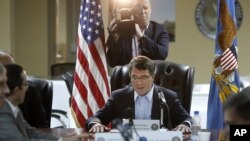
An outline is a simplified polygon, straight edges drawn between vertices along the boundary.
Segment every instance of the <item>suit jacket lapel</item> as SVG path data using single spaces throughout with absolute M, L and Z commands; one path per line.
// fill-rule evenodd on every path
M 131 36 L 127 36 L 123 37 L 124 39 L 123 45 L 124 44 L 128 44 L 123 46 L 126 48 L 124 50 L 128 52 L 124 54 L 126 54 L 128 59 L 130 59 L 128 61 L 129 63 L 132 57 L 132 41 L 133 37 Z
M 157 88 L 154 88 L 153 95 L 153 101 L 151 115 L 151 119 L 159 119 L 160 117 L 160 104 L 156 89 Z
M 149 37 L 153 37 L 152 36 L 154 30 L 152 29 L 153 27 L 151 22 L 150 22 L 148 27 L 145 31 L 145 35 Z
M 134 95 L 134 91 L 131 85 L 128 90 L 128 102 L 129 108 L 130 106 L 133 110 L 134 108 L 134 113 L 135 113 L 135 108 Z M 133 118 L 135 118 L 135 114 L 134 115 L 133 113 Z
M 24 120 L 21 112 L 19 108 L 19 113 L 18 111 L 17 117 L 15 117 L 11 109 L 10 105 L 6 102 L 5 103 L 7 108 L 6 109 L 13 119 L 13 120 L 15 123 L 15 124 L 22 134 L 26 137 L 28 137 L 28 132 L 27 134 L 26 128 L 24 124 L 26 124 L 23 122 L 25 122 Z
M 25 137 L 28 137 L 28 134 L 25 126 L 25 122 L 23 117 L 21 111 L 19 111 L 16 118 L 16 124 L 19 129 Z

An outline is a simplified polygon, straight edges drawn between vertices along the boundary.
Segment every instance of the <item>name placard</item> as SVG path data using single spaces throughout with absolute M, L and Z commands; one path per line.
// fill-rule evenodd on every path
M 137 119 L 133 120 L 134 125 L 136 129 L 136 130 L 149 131 L 159 131 L 160 127 L 159 122 L 160 124 L 159 120 L 140 120 Z M 123 119 L 123 123 L 124 125 L 129 123 L 129 120 L 127 119 Z
M 133 136 L 132 137 L 134 141 L 181 141 L 183 140 L 182 133 L 181 131 L 168 131 L 164 132 L 160 131 L 137 131 L 137 133 L 133 132 Z M 109 133 L 96 133 L 95 137 L 95 141 L 124 141 L 124 139 L 119 132 L 117 133 L 113 133 L 107 132 Z
M 112 132 L 108 132 L 106 133 L 96 133 L 95 136 L 95 141 L 124 141 L 124 139 L 121 134 L 120 132 L 114 132 L 110 133 Z
M 152 131 L 138 131 L 138 135 L 134 133 L 134 135 L 133 136 L 135 141 L 182 141 L 183 139 L 182 132 L 180 131 L 156 131 L 158 132 Z

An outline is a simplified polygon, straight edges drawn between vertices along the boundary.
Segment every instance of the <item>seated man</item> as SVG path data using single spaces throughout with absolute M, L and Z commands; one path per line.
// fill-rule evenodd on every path
M 237 94 L 235 94 L 229 97 L 225 103 L 223 105 L 224 117 L 224 121 L 226 125 L 225 132 L 226 130 L 226 137 L 229 141 L 229 125 L 250 125 L 250 111 L 249 113 L 250 105 L 250 85 L 242 90 Z
M 24 102 L 21 104 L 19 106 L 22 112 L 25 119 L 31 126 L 39 128 L 46 128 L 50 127 L 50 117 L 47 117 L 46 114 L 47 114 L 45 108 L 44 108 L 42 103 L 41 92 L 37 86 L 36 85 L 36 84 L 28 80 L 29 82 L 29 86 L 25 96 Z M 1 51 L 0 52 L 0 63 L 4 64 L 2 65 L 10 64 L 14 64 L 15 62 L 14 58 L 9 54 L 5 52 Z
M 104 107 L 87 120 L 86 129 L 90 132 L 102 132 L 105 130 L 110 130 L 107 126 L 111 121 L 117 118 L 120 119 L 126 118 L 126 112 L 128 108 L 132 108 L 134 112 L 134 119 L 160 119 L 160 100 L 158 96 L 158 92 L 161 91 L 163 94 L 168 104 L 169 108 L 170 117 L 171 121 L 170 122 L 173 128 L 168 130 L 176 130 L 181 131 L 184 133 L 191 133 L 190 129 L 192 121 L 191 117 L 189 115 L 182 106 L 178 98 L 176 93 L 168 89 L 153 84 L 154 80 L 154 63 L 148 58 L 144 56 L 137 56 L 130 62 L 129 67 L 129 73 L 131 80 L 131 85 L 119 90 L 113 91 L 111 97 L 107 102 Z M 166 112 L 165 111 L 163 120 L 164 127 L 169 127 L 168 125 Z
M 6 98 L 2 105 L 0 107 L 0 140 L 7 141 L 18 141 L 23 140 L 27 141 L 31 140 L 36 141 L 44 140 L 63 141 L 77 141 L 81 139 L 82 135 L 72 136 L 65 137 L 60 139 L 52 134 L 39 131 L 29 125 L 24 119 L 22 113 L 18 107 L 19 104 L 23 103 L 25 95 L 25 91 L 26 92 L 28 88 L 28 84 L 25 72 L 21 66 L 14 64 L 10 64 L 5 66 L 7 71 L 7 84 L 10 90 L 10 91 L 7 95 L 6 93 Z M 2 81 L 1 85 L 2 84 L 6 85 L 6 81 Z M 1 89 L 3 89 L 3 87 L 0 88 Z

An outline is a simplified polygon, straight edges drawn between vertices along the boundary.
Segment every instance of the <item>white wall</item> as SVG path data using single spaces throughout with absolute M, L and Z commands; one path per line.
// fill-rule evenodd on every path
M 0 50 L 8 51 L 8 53 L 11 49 L 12 45 L 11 38 L 12 40 L 11 33 L 12 32 L 11 25 L 12 25 L 11 20 L 12 15 L 11 8 L 12 0 L 0 0 L 0 31 Z

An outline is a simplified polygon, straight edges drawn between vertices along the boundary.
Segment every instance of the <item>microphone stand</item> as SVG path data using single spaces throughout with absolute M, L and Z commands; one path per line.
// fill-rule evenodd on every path
M 161 122 L 160 125 L 163 130 L 164 128 L 163 117 L 164 113 L 163 115 L 163 110 L 165 109 L 167 113 L 168 130 L 171 130 L 172 129 L 171 122 L 170 114 L 169 107 L 167 103 L 163 93 L 161 92 L 163 91 L 159 91 L 158 94 L 161 104 L 160 105 L 161 113 L 160 117 L 161 115 L 160 119 L 161 117 L 160 122 Z
M 170 131 L 172 129 L 171 122 L 170 114 L 169 107 L 167 104 L 168 103 L 163 104 L 165 105 L 167 114 L 168 128 Z
M 129 126 L 130 126 L 130 129 L 134 130 L 135 133 L 137 137 L 139 138 L 139 141 L 141 140 L 141 137 L 137 131 L 137 129 L 135 128 L 134 122 L 133 122 L 133 118 L 129 118 Z M 136 139 L 136 140 L 138 140 Z M 135 137 L 136 138 L 136 137 Z M 133 140 L 132 141 L 133 141 Z
M 163 103 L 161 101 L 160 108 L 160 128 L 162 129 L 166 128 L 164 126 L 164 121 L 163 123 L 164 116 L 163 118 L 164 114 L 163 111 L 165 110 L 163 109 L 164 107 Z
M 121 121 L 119 120 L 121 119 L 114 119 L 112 122 L 112 123 L 115 127 L 121 134 L 124 140 L 127 141 L 133 141 L 132 134 L 131 130 L 126 128 L 123 126 Z

